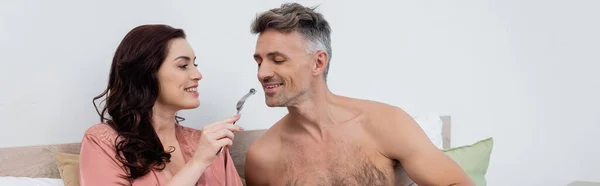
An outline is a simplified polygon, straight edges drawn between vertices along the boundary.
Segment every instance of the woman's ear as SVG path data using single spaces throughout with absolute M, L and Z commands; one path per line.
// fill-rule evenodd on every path
M 316 51 L 313 57 L 313 66 L 312 73 L 313 71 L 313 76 L 318 76 L 324 73 L 329 61 L 328 60 L 329 57 L 326 52 L 322 50 L 317 50 L 319 51 Z

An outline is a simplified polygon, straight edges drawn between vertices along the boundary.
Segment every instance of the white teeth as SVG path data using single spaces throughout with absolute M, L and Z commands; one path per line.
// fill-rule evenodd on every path
M 269 89 L 278 87 L 281 85 L 269 85 L 271 86 L 266 86 L 266 88 L 270 88 Z
M 188 88 L 184 90 L 187 92 L 197 92 L 197 88 Z

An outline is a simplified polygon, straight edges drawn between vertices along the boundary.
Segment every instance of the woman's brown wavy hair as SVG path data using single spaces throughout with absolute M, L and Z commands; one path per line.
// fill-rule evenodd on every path
M 159 83 L 157 77 L 157 73 L 168 53 L 171 39 L 187 37 L 183 30 L 173 28 L 167 25 L 142 25 L 133 29 L 126 35 L 117 48 L 113 58 L 106 90 L 94 98 L 93 102 L 101 121 L 111 126 L 119 134 L 115 143 L 117 157 L 128 173 L 121 177 L 132 180 L 147 174 L 152 169 L 162 170 L 170 160 L 170 152 L 165 151 L 152 125 L 153 106 L 159 95 Z M 101 112 L 97 109 L 96 100 L 105 96 L 105 105 Z

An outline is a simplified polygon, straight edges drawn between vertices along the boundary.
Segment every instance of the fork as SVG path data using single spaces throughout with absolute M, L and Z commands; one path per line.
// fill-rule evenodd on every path
M 253 88 L 251 88 L 248 93 L 243 96 L 237 103 L 236 106 L 237 114 L 239 114 L 243 107 L 247 98 L 256 93 L 256 90 Z M 217 156 L 221 153 L 224 148 L 224 146 L 220 148 L 220 149 L 216 154 Z M 236 122 L 232 123 L 235 124 L 235 123 Z

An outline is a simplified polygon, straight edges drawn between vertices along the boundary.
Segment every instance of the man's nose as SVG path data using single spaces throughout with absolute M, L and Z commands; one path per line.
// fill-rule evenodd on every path
M 268 64 L 268 62 L 263 62 L 259 67 L 257 75 L 258 78 L 261 82 L 272 77 L 274 73 L 273 74 L 273 70 L 271 66 L 271 65 Z

